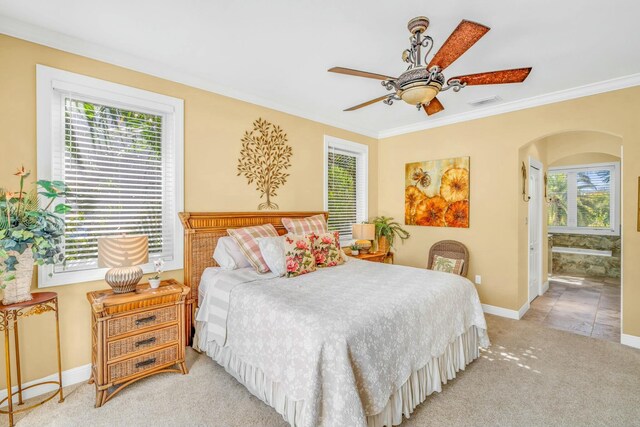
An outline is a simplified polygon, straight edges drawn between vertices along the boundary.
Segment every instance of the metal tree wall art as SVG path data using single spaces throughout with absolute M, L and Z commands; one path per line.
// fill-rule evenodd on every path
M 260 198 L 266 197 L 266 202 L 258 204 L 258 210 L 279 209 L 278 205 L 270 200 L 276 196 L 276 190 L 286 183 L 289 174 L 284 171 L 291 165 L 292 148 L 287 143 L 287 136 L 280 127 L 260 118 L 253 122 L 253 128 L 250 132 L 246 131 L 242 139 L 242 146 L 238 163 L 238 176 L 244 175 L 247 179 L 249 185 L 255 183 L 256 190 L 260 192 Z

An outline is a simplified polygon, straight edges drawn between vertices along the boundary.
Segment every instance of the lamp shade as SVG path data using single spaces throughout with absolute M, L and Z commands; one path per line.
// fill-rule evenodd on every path
M 98 268 L 114 268 L 134 266 L 145 264 L 148 262 L 148 236 L 125 236 L 98 238 Z
M 357 240 L 374 240 L 375 236 L 375 224 L 352 224 L 352 237 Z

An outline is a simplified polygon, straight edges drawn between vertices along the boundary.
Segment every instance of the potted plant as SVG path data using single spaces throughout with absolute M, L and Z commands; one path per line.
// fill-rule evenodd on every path
M 398 222 L 394 221 L 392 217 L 381 216 L 373 219 L 372 221 L 375 225 L 375 235 L 378 242 L 378 251 L 388 253 L 391 247 L 393 247 L 396 237 L 400 238 L 403 241 L 409 238 L 410 234 L 405 230 L 401 226 Z
M 161 277 L 160 279 L 161 274 L 163 271 L 164 264 L 164 260 L 160 259 L 157 259 L 153 261 L 155 273 L 157 273 L 149 279 L 149 283 L 151 288 L 155 289 L 159 287 L 161 282 Z
M 24 190 L 25 179 L 31 174 L 22 166 L 15 175 L 20 178 L 19 191 L 0 190 L 0 289 L 4 289 L 3 304 L 10 304 L 33 299 L 30 292 L 34 265 L 56 264 L 64 262 L 64 256 L 61 245 L 65 227 L 64 220 L 60 215 L 69 211 L 70 207 L 63 203 L 57 204 L 50 210 L 55 201 L 67 196 L 68 188 L 62 181 L 37 181 L 35 187 L 29 191 Z M 49 201 L 43 209 L 40 205 L 39 194 Z
M 359 254 L 359 246 L 357 244 L 353 244 L 350 246 L 351 254 L 354 256 L 358 256 Z

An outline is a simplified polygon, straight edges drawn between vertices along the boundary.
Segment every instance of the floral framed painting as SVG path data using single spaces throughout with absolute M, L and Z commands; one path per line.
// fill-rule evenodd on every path
M 411 225 L 464 228 L 469 228 L 469 198 L 470 190 L 469 157 L 459 157 L 455 158 L 409 163 L 405 165 L 405 225 Z

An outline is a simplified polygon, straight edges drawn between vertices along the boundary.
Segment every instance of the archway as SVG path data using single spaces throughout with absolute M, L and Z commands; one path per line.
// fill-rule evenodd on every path
M 531 209 L 531 202 L 521 204 L 520 210 L 528 227 L 519 237 L 519 251 L 528 252 L 520 258 L 527 261 L 522 264 L 528 285 L 532 283 L 532 246 L 531 229 L 536 214 L 540 214 L 540 234 L 545 237 L 546 244 L 541 247 L 541 284 L 537 295 L 530 295 L 530 288 L 521 289 L 531 299 L 530 309 L 522 318 L 539 322 L 551 327 L 619 342 L 621 329 L 620 314 L 622 285 L 620 279 L 622 256 L 621 234 L 622 212 L 620 205 L 620 178 L 622 174 L 622 137 L 597 131 L 573 130 L 545 136 L 530 142 L 520 148 L 520 160 L 527 165 L 537 160 L 548 178 L 540 211 Z

